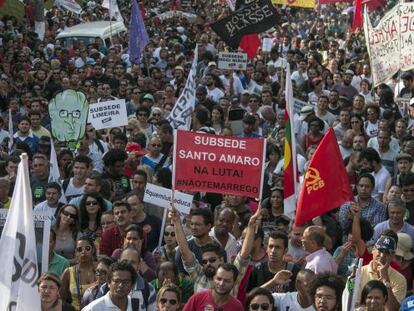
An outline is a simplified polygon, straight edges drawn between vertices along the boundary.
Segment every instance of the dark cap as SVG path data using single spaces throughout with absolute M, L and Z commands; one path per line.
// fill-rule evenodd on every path
M 375 248 L 379 250 L 384 250 L 394 254 L 395 251 L 397 246 L 395 241 L 393 237 L 382 235 L 377 241 L 375 244 Z
M 396 160 L 397 161 L 404 159 L 409 161 L 410 162 L 414 161 L 413 160 L 412 156 L 410 154 L 406 153 L 401 153 L 397 155 Z
M 255 124 L 256 120 L 256 119 L 253 115 L 249 114 L 246 114 L 243 119 L 243 123 L 250 124 Z

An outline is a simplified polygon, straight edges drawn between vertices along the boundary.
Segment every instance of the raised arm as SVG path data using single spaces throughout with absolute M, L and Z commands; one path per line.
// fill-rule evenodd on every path
M 172 219 L 174 225 L 174 229 L 176 237 L 176 240 L 181 253 L 182 260 L 186 262 L 190 262 L 193 258 L 193 253 L 189 247 L 182 225 L 177 209 L 175 207 L 171 206 L 169 210 L 169 218 Z

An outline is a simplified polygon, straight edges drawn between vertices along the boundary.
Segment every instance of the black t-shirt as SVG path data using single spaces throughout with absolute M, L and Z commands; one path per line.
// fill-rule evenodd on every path
M 246 291 L 250 292 L 253 288 L 258 287 L 266 283 L 272 279 L 276 275 L 269 271 L 268 265 L 268 261 L 266 261 L 255 267 L 250 276 L 247 286 Z M 300 270 L 298 266 L 292 263 L 286 263 L 285 270 L 291 271 L 292 273 L 291 281 L 287 284 L 280 287 L 276 289 L 276 292 L 280 293 L 296 291 L 295 287 L 295 283 L 297 275 Z
M 114 196 L 113 201 L 119 200 L 121 199 L 127 194 L 131 191 L 130 181 L 127 175 L 121 174 L 120 176 L 116 177 L 111 175 L 107 172 L 103 172 L 102 177 L 104 179 L 108 179 L 112 183 L 112 187 L 114 192 Z
M 48 183 L 48 178 L 41 180 L 37 177 L 32 175 L 31 182 L 32 193 L 34 204 L 37 204 L 45 200 L 45 192 L 46 186 Z
M 144 232 L 147 250 L 151 252 L 158 246 L 159 237 L 160 233 L 161 225 L 161 220 L 157 217 L 152 215 L 146 214 L 146 216 L 143 222 L 140 223 L 136 223 L 141 227 L 142 227 Z

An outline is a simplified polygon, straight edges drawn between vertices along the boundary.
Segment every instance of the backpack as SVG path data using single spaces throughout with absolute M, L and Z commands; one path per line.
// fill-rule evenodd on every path
M 147 309 L 148 307 L 148 299 L 150 294 L 150 290 L 148 282 L 145 281 L 144 283 L 145 285 L 143 290 L 142 293 L 144 301 L 145 308 Z M 132 306 L 132 310 L 136 311 L 140 311 L 140 308 L 139 299 L 135 298 L 132 298 L 131 301 Z
M 103 146 L 100 140 L 98 139 L 95 139 L 93 140 L 95 144 L 96 143 L 98 150 L 103 154 L 105 151 Z

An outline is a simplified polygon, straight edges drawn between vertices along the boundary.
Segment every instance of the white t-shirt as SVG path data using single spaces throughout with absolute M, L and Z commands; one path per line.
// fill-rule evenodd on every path
M 240 80 L 237 76 L 233 74 L 233 91 L 234 95 L 240 95 L 241 93 L 244 89 L 242 84 Z M 220 78 L 225 88 L 228 89 L 230 86 L 230 79 L 227 78 L 223 75 L 221 75 Z
M 70 178 L 70 180 L 64 194 L 68 201 L 69 201 L 73 198 L 78 196 L 83 195 L 84 191 L 84 185 L 83 185 L 80 187 L 75 187 L 73 183 L 73 178 Z
M 304 308 L 298 303 L 297 296 L 297 292 L 290 292 L 286 293 L 273 293 L 272 295 L 274 299 L 274 303 L 277 308 L 277 310 L 286 311 L 302 311 L 300 310 L 309 311 L 313 311 L 315 310 L 313 306 L 307 307 L 308 308 Z
M 218 103 L 221 98 L 225 96 L 224 92 L 220 90 L 220 89 L 216 87 L 217 88 L 215 88 L 211 90 L 207 89 L 207 97 L 213 101 L 217 103 Z
M 380 194 L 384 194 L 385 190 L 385 186 L 387 181 L 391 176 L 387 169 L 383 166 L 382 166 L 380 170 L 376 173 L 372 173 L 375 179 L 375 187 L 372 195 L 375 199 L 379 200 L 379 196 Z

